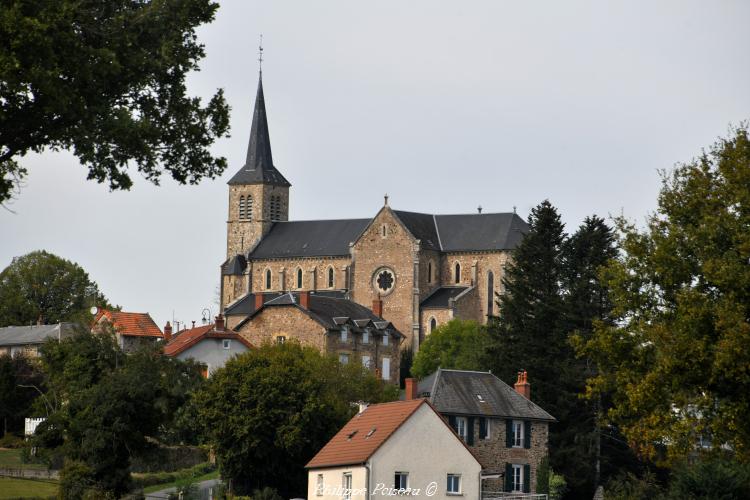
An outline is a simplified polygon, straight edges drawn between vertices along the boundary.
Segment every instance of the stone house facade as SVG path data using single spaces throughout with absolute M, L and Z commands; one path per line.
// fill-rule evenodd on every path
M 521 373 L 513 389 L 489 372 L 480 372 L 440 369 L 418 383 L 412 379 L 406 380 L 406 399 L 427 398 L 466 443 L 481 463 L 483 475 L 494 476 L 500 475 L 501 479 L 485 479 L 482 491 L 536 493 L 536 480 L 540 463 L 548 454 L 549 425 L 556 419 L 530 400 L 530 385 L 525 371 Z
M 262 294 L 254 294 L 257 302 L 253 311 L 232 328 L 250 344 L 258 346 L 264 343 L 281 343 L 294 340 L 305 346 L 312 347 L 336 357 L 343 363 L 359 363 L 386 382 L 399 384 L 401 347 L 404 337 L 393 325 L 378 315 L 380 303 L 375 301 L 373 311 L 344 298 L 307 291 L 284 293 L 270 298 Z
M 401 345 L 418 350 L 420 343 L 430 331 L 453 318 L 472 319 L 483 323 L 497 312 L 496 296 L 503 293 L 502 280 L 512 252 L 529 228 L 516 213 L 438 215 L 393 210 L 386 195 L 384 205 L 373 218 L 306 221 L 288 221 L 291 183 L 273 165 L 262 80 L 258 86 L 246 160 L 241 169 L 229 180 L 226 259 L 221 266 L 220 308 L 231 328 L 253 313 L 255 296 L 262 294 L 268 297 L 292 291 L 329 292 L 368 308 L 374 300 L 382 300 L 382 314 L 407 340 Z

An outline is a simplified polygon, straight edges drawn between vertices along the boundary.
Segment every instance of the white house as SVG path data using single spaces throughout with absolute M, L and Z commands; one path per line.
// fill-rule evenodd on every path
M 404 495 L 442 499 L 458 496 L 468 499 L 480 499 L 480 481 L 481 465 L 466 445 L 426 400 L 420 399 L 371 405 L 355 416 L 330 440 L 306 466 L 308 470 L 308 500 L 363 500 Z

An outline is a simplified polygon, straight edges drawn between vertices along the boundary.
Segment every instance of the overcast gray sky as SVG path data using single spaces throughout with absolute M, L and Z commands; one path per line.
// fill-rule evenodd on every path
M 223 0 L 215 21 L 198 32 L 208 54 L 188 85 L 191 94 L 207 96 L 222 87 L 232 108 L 232 137 L 216 144 L 213 151 L 228 158 L 230 167 L 222 178 L 189 188 L 165 179 L 159 188 L 138 177 L 131 192 L 110 193 L 105 186 L 85 181 L 86 172 L 69 153 L 32 154 L 21 161 L 31 172 L 12 214 L 0 209 L 0 267 L 31 250 L 45 249 L 81 264 L 111 301 L 129 311 L 150 312 L 161 327 L 168 320 L 200 320 L 201 310 L 208 307 L 216 314 L 215 292 L 225 251 L 227 181 L 243 164 L 257 80 L 258 34 L 265 35 L 264 85 L 275 165 L 292 182 L 290 219 L 373 217 L 388 192 L 393 208 L 434 213 L 468 213 L 481 204 L 486 212 L 511 211 L 514 205 L 524 218 L 532 207 L 547 197 L 560 211 L 569 232 L 588 214 L 624 214 L 640 224 L 653 209 L 660 184 L 658 170 L 692 158 L 741 121 L 750 118 L 750 1 L 549 1 L 545 2 L 329 1 L 267 2 Z

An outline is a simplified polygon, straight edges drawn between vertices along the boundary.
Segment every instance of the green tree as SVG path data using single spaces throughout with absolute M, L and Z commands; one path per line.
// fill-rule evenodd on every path
M 70 470 L 70 482 L 64 476 L 61 485 L 71 484 L 74 489 L 83 486 L 117 496 L 129 491 L 130 486 L 129 464 L 132 458 L 146 452 L 152 446 L 147 438 L 157 437 L 165 426 L 169 426 L 176 409 L 184 403 L 190 387 L 197 387 L 202 381 L 199 365 L 163 356 L 158 349 L 145 349 L 126 355 L 119 349 L 112 333 L 93 334 L 82 332 L 59 342 L 50 340 L 43 346 L 41 360 L 48 390 L 46 396 L 55 409 L 46 421 L 40 425 L 35 442 L 47 456 L 62 455 Z
M 694 454 L 699 439 L 710 440 L 715 451 L 726 442 L 742 461 L 750 461 L 750 375 L 750 230 L 750 144 L 746 127 L 741 127 L 690 163 L 678 166 L 671 174 L 664 174 L 657 212 L 650 217 L 646 229 L 640 230 L 620 218 L 622 256 L 607 267 L 604 276 L 610 289 L 617 323 L 599 323 L 592 338 L 584 345 L 583 352 L 597 363 L 598 374 L 590 380 L 590 395 L 612 394 L 613 406 L 607 414 L 611 422 L 620 425 L 628 441 L 644 456 L 670 460 Z
M 0 326 L 36 324 L 38 322 L 49 324 L 78 319 L 87 314 L 91 306 L 111 307 L 97 285 L 79 265 L 42 250 L 32 252 L 23 256 L 14 258 L 10 265 L 0 272 Z
M 32 405 L 41 392 L 42 382 L 42 375 L 35 364 L 24 356 L 16 356 L 12 357 L 0 355 L 0 417 L 3 433 L 14 432 L 20 435 L 23 431 L 23 418 L 32 416 Z M 44 416 L 45 412 L 39 415 Z
M 276 489 L 286 498 L 305 495 L 307 478 L 304 466 L 353 414 L 352 403 L 358 401 L 377 402 L 396 398 L 396 387 L 387 386 L 356 363 L 342 365 L 332 357 L 323 355 L 314 349 L 289 342 L 281 345 L 263 345 L 229 361 L 224 368 L 216 371 L 197 397 L 200 419 L 205 425 L 205 434 L 215 450 L 222 477 L 230 482 L 235 493 L 247 495 L 254 490 L 268 487 Z
M 213 157 L 208 149 L 216 139 L 226 135 L 229 127 L 227 104 L 220 90 L 204 106 L 200 99 L 186 95 L 185 76 L 198 68 L 198 62 L 204 55 L 204 47 L 197 42 L 196 27 L 213 20 L 218 4 L 207 0 L 138 1 L 98 0 L 83 2 L 71 0 L 6 0 L 0 10 L 0 39 L 5 40 L 0 51 L 0 203 L 7 201 L 28 171 L 17 160 L 29 152 L 40 152 L 45 149 L 70 149 L 89 170 L 88 178 L 100 182 L 108 182 L 111 189 L 129 189 L 132 183 L 127 164 L 135 164 L 143 177 L 157 184 L 163 169 L 180 183 L 198 183 L 203 177 L 214 178 L 226 169 L 226 159 Z
M 475 321 L 454 319 L 440 326 L 427 337 L 414 358 L 411 372 L 414 377 L 424 378 L 439 368 L 470 370 L 482 370 L 482 358 L 489 342 L 489 338 L 485 328 Z

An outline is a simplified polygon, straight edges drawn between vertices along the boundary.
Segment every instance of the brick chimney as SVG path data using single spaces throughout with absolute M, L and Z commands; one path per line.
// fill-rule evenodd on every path
M 255 296 L 255 310 L 259 309 L 263 306 L 264 302 L 264 295 L 261 293 L 256 293 Z
M 405 378 L 405 400 L 413 400 L 418 398 L 418 384 L 416 379 L 412 378 Z
M 172 327 L 169 321 L 168 321 L 164 327 L 163 336 L 165 344 L 166 343 L 167 343 L 171 340 L 172 336 Z
M 383 316 L 383 304 L 382 299 L 378 298 L 378 299 L 373 300 L 372 309 L 372 311 L 377 317 L 382 318 Z
M 224 331 L 224 319 L 223 317 L 220 313 L 215 319 L 215 330 L 218 331 Z
M 518 372 L 518 377 L 514 387 L 516 391 L 527 399 L 530 399 L 530 385 L 528 381 L 526 369 Z
M 301 291 L 299 294 L 299 305 L 305 309 L 309 310 L 310 302 L 310 292 L 308 291 Z

